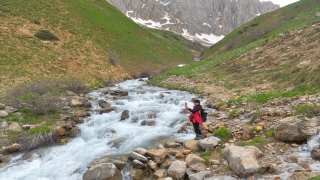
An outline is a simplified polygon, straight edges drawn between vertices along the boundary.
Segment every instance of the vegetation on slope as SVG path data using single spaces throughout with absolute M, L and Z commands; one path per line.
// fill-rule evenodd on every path
M 289 6 L 268 14 L 263 15 L 234 31 L 223 40 L 206 52 L 207 58 L 198 63 L 193 63 L 187 66 L 169 71 L 153 79 L 153 84 L 170 88 L 174 88 L 198 92 L 194 88 L 202 89 L 199 93 L 216 94 L 216 91 L 209 92 L 209 86 L 220 86 L 241 96 L 234 100 L 251 99 L 263 103 L 272 98 L 287 97 L 304 94 L 313 94 L 319 91 L 320 83 L 320 50 L 318 45 L 320 42 L 320 17 L 315 18 L 315 14 L 320 11 L 320 5 L 319 1 L 311 0 L 303 0 Z M 295 14 L 295 18 L 287 21 L 263 36 L 257 38 L 255 42 L 246 41 L 253 32 L 258 32 L 264 29 L 268 29 L 260 23 L 264 23 L 268 19 L 268 24 L 277 23 L 277 18 L 271 18 L 272 15 L 278 17 L 290 14 Z M 217 46 L 226 47 L 227 42 L 234 42 L 239 39 L 231 48 L 224 52 L 219 49 L 214 50 Z M 239 29 L 243 28 L 249 24 L 256 24 L 259 19 L 260 25 L 252 26 L 241 34 L 238 33 Z M 179 78 L 179 82 L 188 82 L 188 85 L 177 83 Z M 244 39 L 244 34 L 248 35 Z M 186 80 L 181 80 L 182 76 Z
M 103 0 L 54 0 L 50 1 L 40 0 L 32 0 L 28 1 L 18 0 L 12 1 L 0 0 L 0 21 L 1 25 L 0 38 L 0 65 L 1 69 L 0 74 L 0 85 L 4 86 L 19 81 L 23 81 L 40 77 L 57 77 L 72 76 L 81 78 L 92 84 L 95 82 L 101 85 L 102 79 L 122 80 L 134 74 L 137 78 L 142 74 L 154 73 L 166 69 L 171 68 L 181 63 L 188 63 L 192 61 L 192 53 L 189 47 L 178 41 L 173 41 L 169 38 L 160 37 L 154 33 L 145 28 L 141 27 L 128 18 L 110 4 Z M 110 54 L 115 54 L 117 58 L 111 65 L 110 61 Z

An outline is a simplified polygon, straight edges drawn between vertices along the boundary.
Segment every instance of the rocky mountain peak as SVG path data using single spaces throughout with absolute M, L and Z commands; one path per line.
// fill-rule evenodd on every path
M 107 0 L 125 14 L 137 23 L 147 27 L 168 30 L 180 34 L 189 39 L 200 42 L 205 45 L 212 45 L 223 38 L 226 35 L 241 25 L 253 19 L 259 15 L 268 12 L 278 9 L 280 5 L 276 5 L 271 2 L 261 2 L 258 0 L 183 0 L 136 0 L 132 1 L 124 0 Z

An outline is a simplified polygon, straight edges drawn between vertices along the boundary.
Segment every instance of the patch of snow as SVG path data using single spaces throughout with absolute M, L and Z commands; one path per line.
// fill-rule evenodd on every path
M 134 11 L 127 11 L 126 16 L 131 18 L 129 15 L 129 13 L 134 13 Z
M 222 28 L 222 25 L 219 25 L 220 28 Z
M 212 45 L 217 43 L 219 41 L 225 37 L 223 35 L 219 36 L 217 36 L 211 33 L 212 34 L 207 34 L 201 33 L 200 35 L 198 34 L 195 35 L 195 40 L 198 40 L 206 42 L 208 45 Z
M 164 2 L 160 1 L 160 5 L 161 4 L 165 6 L 169 5 L 171 2 Z
M 143 4 L 142 8 L 144 8 L 146 5 L 147 4 Z
M 262 14 L 259 13 L 255 15 L 259 16 Z
M 137 18 L 131 17 L 132 20 L 138 24 L 145 26 L 149 28 L 152 28 L 157 29 L 161 27 L 161 24 L 158 22 L 157 22 L 150 20 L 144 20 L 140 18 Z
M 168 13 L 166 11 L 165 13 L 165 17 L 161 18 L 164 19 L 168 20 L 167 21 L 167 22 L 161 25 L 164 26 L 162 25 L 175 24 L 170 22 L 171 18 L 170 18 Z
M 207 26 L 212 27 L 212 26 L 206 23 L 203 23 L 204 26 Z

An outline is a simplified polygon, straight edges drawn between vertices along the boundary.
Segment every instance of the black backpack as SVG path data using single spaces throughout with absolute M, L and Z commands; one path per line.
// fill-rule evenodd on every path
M 204 109 L 202 109 L 201 112 L 202 117 L 201 117 L 203 122 L 206 122 L 207 118 L 207 111 L 206 113 Z

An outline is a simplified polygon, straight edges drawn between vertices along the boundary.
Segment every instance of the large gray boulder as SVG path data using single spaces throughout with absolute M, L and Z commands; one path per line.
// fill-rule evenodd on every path
M 244 147 L 231 145 L 226 147 L 225 147 L 222 152 L 225 157 L 226 157 L 231 168 L 240 178 L 245 178 L 254 174 L 258 173 L 262 173 L 266 171 L 266 168 L 259 165 L 258 159 L 262 157 L 263 157 L 263 152 L 257 148 L 253 146 L 248 146 Z
M 238 180 L 236 178 L 228 176 L 215 176 L 207 178 L 204 180 Z
M 219 138 L 212 136 L 213 137 L 209 137 L 198 141 L 198 145 L 202 148 L 206 150 L 214 149 L 218 144 L 220 140 Z
M 19 110 L 10 106 L 5 106 L 5 110 L 9 113 L 14 113 L 18 111 Z
M 118 170 L 114 164 L 110 163 L 104 163 L 100 164 L 96 164 L 89 168 L 83 176 L 83 180 L 117 180 L 122 179 L 122 175 L 120 171 Z
M 316 133 L 316 129 L 312 124 L 311 120 L 306 118 L 290 117 L 289 117 L 279 121 L 275 126 L 274 129 L 274 133 L 276 138 L 283 141 L 288 141 L 299 142 L 304 141 Z
M 211 174 L 211 172 L 209 171 L 200 171 L 200 172 L 190 175 L 189 174 L 189 179 L 192 180 L 202 180 L 207 176 Z
M 135 152 L 133 152 L 130 154 L 130 158 L 132 158 L 134 160 L 138 160 L 144 163 L 148 162 L 148 159 L 145 157 Z
M 0 118 L 5 118 L 9 115 L 7 111 L 3 110 L 0 110 Z
M 186 162 L 182 161 L 180 161 L 176 160 L 178 161 L 174 161 L 171 165 L 168 170 L 168 175 L 171 177 L 178 179 L 182 179 L 184 178 L 186 174 L 187 166 Z
M 152 150 L 148 150 L 147 153 L 153 160 L 155 162 L 158 164 L 161 164 L 165 159 L 167 155 L 167 150 L 165 149 L 160 149 L 154 150 L 156 149 L 150 149 Z

